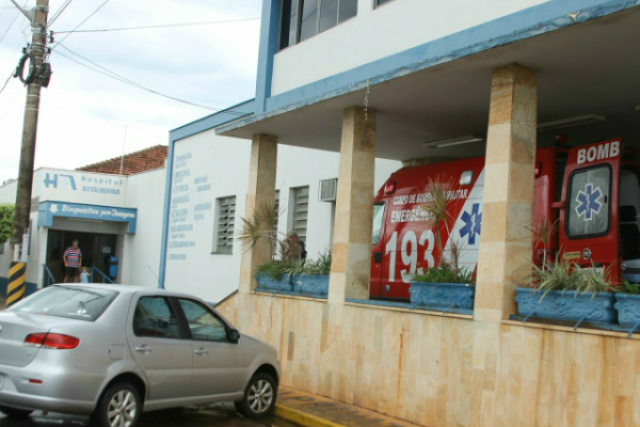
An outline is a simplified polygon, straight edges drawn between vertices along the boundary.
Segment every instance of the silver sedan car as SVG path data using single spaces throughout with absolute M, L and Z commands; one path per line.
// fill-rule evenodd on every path
M 72 284 L 47 287 L 0 313 L 0 411 L 10 417 L 26 417 L 34 410 L 91 415 L 94 422 L 102 427 L 135 427 L 142 411 L 146 411 L 232 400 L 240 412 L 249 417 L 258 417 L 269 414 L 275 405 L 279 375 L 279 362 L 274 348 L 246 335 L 241 335 L 228 321 L 202 301 L 188 295 L 141 287 L 118 285 L 88 285 Z

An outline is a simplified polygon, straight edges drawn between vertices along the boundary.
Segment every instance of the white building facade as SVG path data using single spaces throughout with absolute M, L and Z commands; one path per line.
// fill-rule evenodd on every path
M 157 282 L 157 271 L 160 239 L 159 232 L 161 214 L 157 208 L 162 204 L 164 168 L 127 176 L 45 168 L 40 168 L 34 172 L 29 234 L 29 253 L 27 267 L 27 294 L 50 283 L 62 282 L 64 277 L 63 252 L 76 238 L 83 255 L 83 265 L 90 269 L 96 282 L 108 281 L 106 277 L 111 273 L 110 279 L 119 283 L 139 283 L 154 287 Z M 5 242 L 0 258 L 0 283 L 2 294 L 6 292 L 7 273 L 12 256 L 9 242 Z M 0 203 L 15 203 L 17 180 L 0 187 Z M 116 258 L 117 269 L 109 269 L 111 256 Z
M 192 127 L 201 126 L 203 122 L 219 120 L 219 115 L 213 115 L 171 133 L 176 139 L 170 144 L 170 159 L 167 163 L 171 171 L 168 185 L 163 247 L 165 251 L 160 260 L 160 285 L 165 288 L 193 293 L 210 302 L 217 302 L 238 289 L 242 242 L 237 239 L 242 230 L 247 188 L 251 142 L 217 135 L 214 127 L 183 138 L 180 133 Z M 320 201 L 320 181 L 338 179 L 338 153 L 294 147 L 281 147 L 278 153 L 276 184 L 278 214 L 277 235 L 281 240 L 288 231 L 295 231 L 304 239 L 309 259 L 316 259 L 320 253 L 328 253 L 331 248 L 335 200 Z M 379 160 L 376 165 L 376 183 L 379 187 L 389 175 L 401 166 L 400 162 Z

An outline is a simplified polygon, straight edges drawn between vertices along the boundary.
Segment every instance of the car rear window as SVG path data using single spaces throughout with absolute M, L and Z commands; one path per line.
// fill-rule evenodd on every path
M 90 321 L 97 319 L 109 305 L 117 295 L 116 291 L 100 289 L 93 289 L 68 286 L 50 286 L 34 294 L 11 308 L 11 311 L 59 317 L 71 318 Z

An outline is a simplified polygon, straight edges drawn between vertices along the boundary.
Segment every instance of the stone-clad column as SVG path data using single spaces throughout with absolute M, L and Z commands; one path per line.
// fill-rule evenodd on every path
M 244 218 L 252 218 L 255 212 L 262 212 L 266 207 L 275 202 L 275 189 L 277 158 L 277 136 L 258 134 L 253 136 L 252 143 L 249 177 Z M 239 290 L 242 294 L 254 291 L 257 285 L 255 278 L 256 270 L 259 265 L 270 261 L 271 247 L 272 243 L 269 239 L 261 238 L 252 249 L 249 242 L 243 242 Z
M 365 110 L 360 107 L 350 107 L 344 111 L 343 120 L 336 207 L 329 292 L 329 302 L 341 303 L 347 298 L 368 299 L 371 262 L 371 249 L 374 181 L 375 133 L 376 115 L 372 109 Z
M 532 251 L 532 234 L 534 191 L 534 170 L 536 143 L 537 109 L 537 74 L 535 70 L 516 64 L 510 64 L 494 70 L 492 79 L 489 122 L 487 139 L 481 237 L 478 264 L 475 307 L 475 319 L 485 321 L 498 322 L 515 312 L 514 290 L 517 285 L 522 283 L 531 267 Z

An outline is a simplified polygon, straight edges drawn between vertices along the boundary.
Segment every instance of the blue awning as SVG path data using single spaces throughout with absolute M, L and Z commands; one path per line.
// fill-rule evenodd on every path
M 128 224 L 127 233 L 132 234 L 136 232 L 137 213 L 137 209 L 133 208 L 128 208 L 104 206 L 71 203 L 54 201 L 46 201 L 39 204 L 38 226 L 47 227 L 52 227 L 54 217 L 115 222 L 122 222 Z

